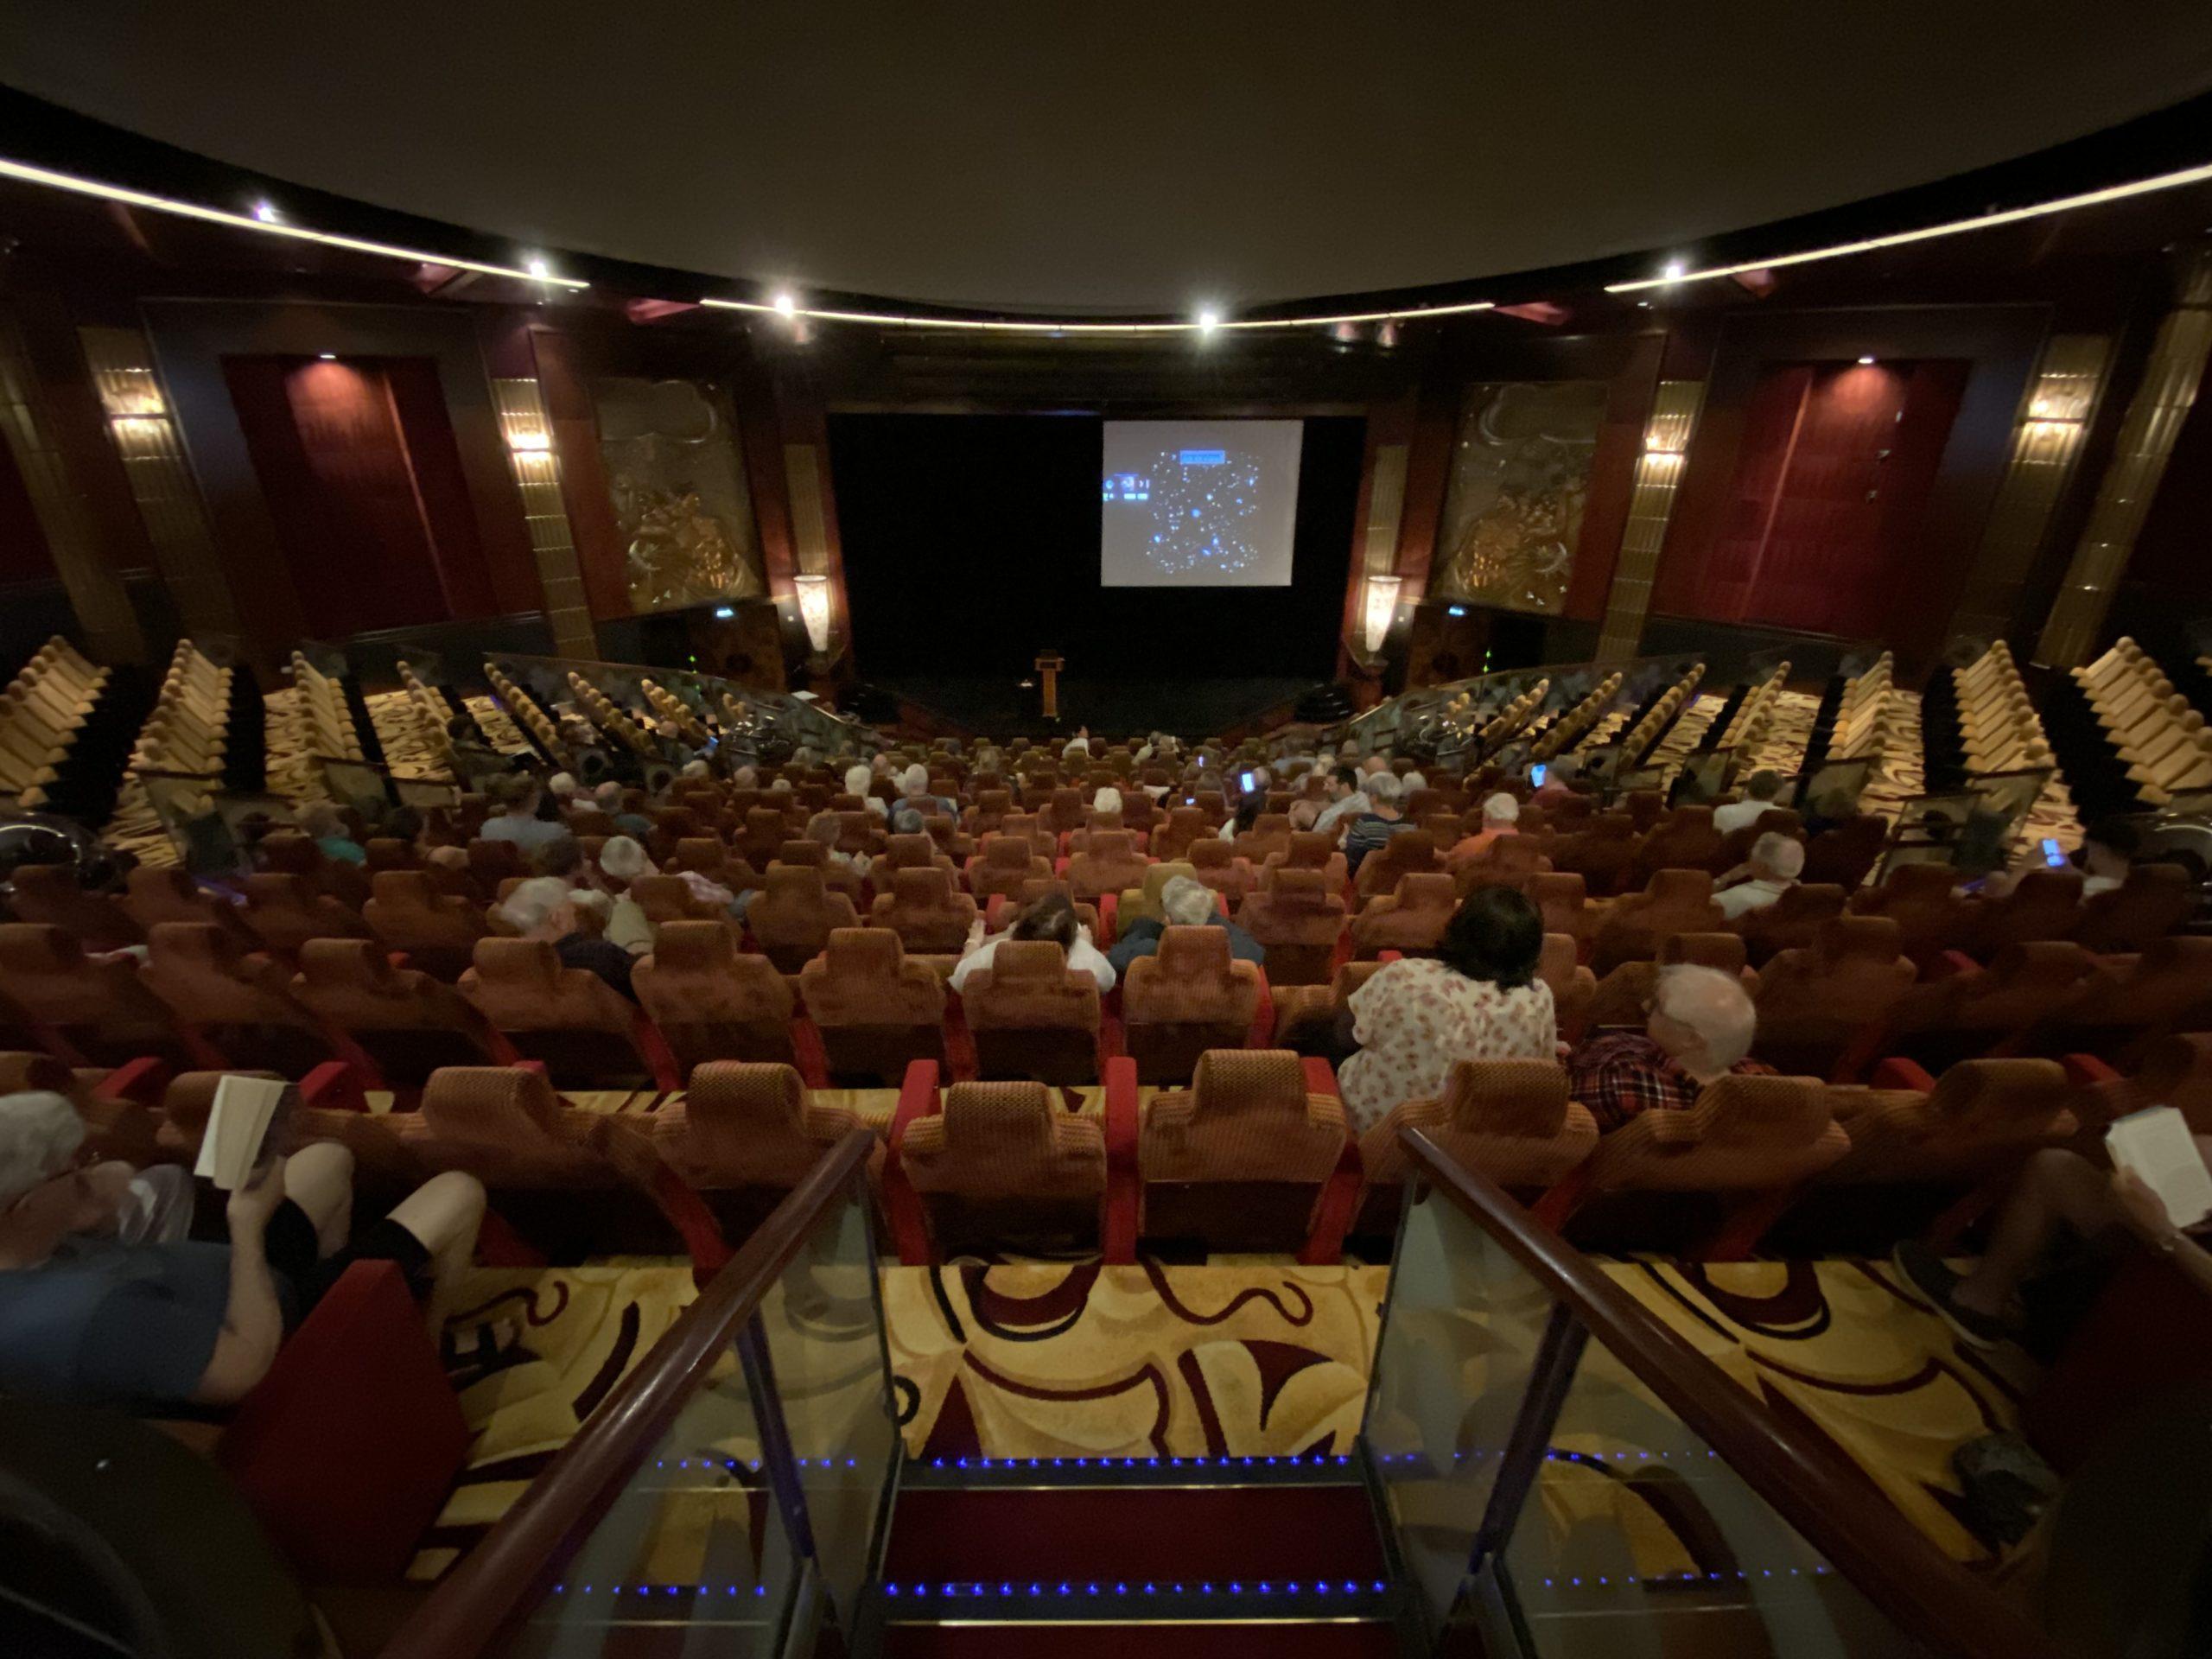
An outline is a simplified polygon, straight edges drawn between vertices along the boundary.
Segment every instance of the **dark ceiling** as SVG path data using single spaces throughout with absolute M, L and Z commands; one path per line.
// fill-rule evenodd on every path
M 79 0 L 0 6 L 0 78 L 23 92 L 270 177 L 545 247 L 800 288 L 1007 308 L 1168 311 L 1412 287 L 1657 250 L 1931 181 L 2078 137 L 2212 90 L 2212 9 L 2199 0 L 2134 0 L 2124 10 L 2037 0 L 1872 0 L 1827 7 L 1722 0 L 1692 6 L 1270 3 L 880 4 L 634 0 L 627 5 L 226 1 L 220 6 Z

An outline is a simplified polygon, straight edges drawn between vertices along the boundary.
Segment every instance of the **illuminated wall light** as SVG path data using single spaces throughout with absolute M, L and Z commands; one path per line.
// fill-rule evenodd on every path
M 1683 280 L 1687 270 L 1686 262 L 1678 259 L 1669 261 L 1663 268 L 1662 276 L 1657 280 L 1662 283 L 1671 283 Z
M 811 648 L 818 654 L 828 655 L 830 643 L 830 597 L 828 577 L 822 574 L 795 575 L 794 582 L 798 606 Z
M 337 353 L 325 352 L 318 354 L 320 360 L 327 361 L 337 361 Z
M 774 296 L 773 309 L 779 315 L 786 318 L 791 318 L 798 315 L 798 308 L 795 296 L 788 291 L 781 291 Z
M 588 282 L 549 274 L 541 279 L 527 271 L 512 267 L 385 244 L 285 223 L 281 217 L 264 219 L 257 210 L 251 213 L 236 213 L 122 187 L 10 160 L 0 159 L 0 176 L 33 184 L 207 222 L 372 255 L 510 277 L 531 276 L 575 290 L 588 289 Z
M 282 222 L 279 212 L 270 201 L 264 200 L 256 203 L 252 210 L 252 217 L 262 225 L 275 225 Z
M 1877 362 L 1876 357 L 1870 355 L 1859 355 L 1857 359 L 1858 364 L 1861 365 L 1874 365 Z
M 1055 320 L 1023 321 L 931 316 L 801 307 L 786 294 L 767 302 L 704 297 L 698 303 L 707 308 L 884 327 L 1027 334 L 1047 337 L 1168 335 L 1201 332 L 1198 320 L 1138 322 L 1111 322 Z M 1220 331 L 1284 330 L 1370 323 L 1405 322 L 1494 310 L 1496 303 L 1485 301 L 1397 310 L 1255 319 L 1222 319 L 1214 326 Z
M 543 430 L 518 429 L 509 433 L 507 440 L 511 449 L 518 453 L 549 453 L 553 448 L 550 434 Z
M 1197 314 L 1196 321 L 1198 331 L 1203 335 L 1210 335 L 1218 329 L 1223 321 L 1219 311 L 1211 308 L 1203 308 Z
M 1605 291 L 1616 293 L 1640 291 L 1678 281 L 1700 281 L 1844 257 L 2005 226 L 2041 217 L 2212 181 L 2212 162 L 2024 207 L 1785 255 L 1769 256 L 1731 264 L 1681 272 L 1671 263 L 1663 276 L 1608 284 Z
M 1366 648 L 1370 653 L 1381 651 L 1394 620 L 1403 578 L 1395 575 L 1370 574 L 1365 579 L 1363 624 Z

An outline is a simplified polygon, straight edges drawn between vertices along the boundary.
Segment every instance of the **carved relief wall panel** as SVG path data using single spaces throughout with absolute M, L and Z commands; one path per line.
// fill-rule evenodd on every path
M 766 588 L 734 410 L 726 388 L 702 380 L 607 377 L 593 381 L 602 457 L 623 541 L 631 607 L 639 615 L 710 602 L 766 596 Z
M 1435 596 L 1553 614 L 1563 607 L 1608 392 L 1603 381 L 1478 383 L 1465 392 L 1453 450 L 1431 591 Z

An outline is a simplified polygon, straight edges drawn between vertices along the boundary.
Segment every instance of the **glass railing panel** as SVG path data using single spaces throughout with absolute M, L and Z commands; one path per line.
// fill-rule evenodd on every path
M 855 1176 L 855 1198 L 825 1213 L 761 1305 L 758 1317 L 811 1535 L 815 1562 L 841 1628 L 850 1632 L 880 1534 L 883 1510 L 900 1447 L 879 1296 L 876 1262 L 863 1173 Z

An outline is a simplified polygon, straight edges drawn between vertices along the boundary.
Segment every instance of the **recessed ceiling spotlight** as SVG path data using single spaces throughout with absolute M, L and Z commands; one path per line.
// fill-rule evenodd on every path
M 1860 365 L 1872 365 L 1876 364 L 1877 360 L 1875 356 L 1869 354 L 1859 356 L 1857 360 Z
M 1638 308 L 1651 309 L 1651 302 L 1648 301 L 1639 301 L 1636 302 Z
M 337 361 L 337 353 L 326 352 L 318 354 L 321 360 L 328 361 Z
M 796 298 L 789 290 L 781 290 L 775 295 L 772 302 L 775 310 L 783 316 L 789 317 L 794 315 L 798 308 Z
M 281 214 L 272 203 L 264 199 L 257 202 L 252 210 L 254 219 L 263 224 L 276 224 L 281 222 Z
M 1668 261 L 1662 270 L 1662 280 L 1671 282 L 1680 281 L 1687 272 L 1687 264 L 1680 258 Z
M 541 281 L 548 280 L 551 274 L 548 262 L 542 256 L 531 256 L 526 262 L 526 268 L 532 277 Z
M 1209 307 L 1200 308 L 1196 315 L 1197 326 L 1202 334 L 1211 334 L 1221 327 L 1222 318 L 1218 309 Z

